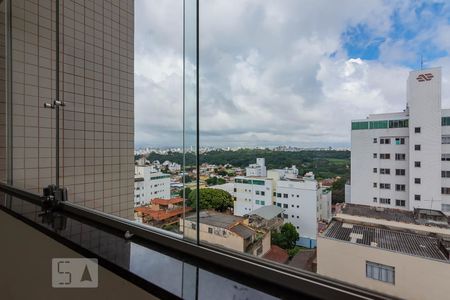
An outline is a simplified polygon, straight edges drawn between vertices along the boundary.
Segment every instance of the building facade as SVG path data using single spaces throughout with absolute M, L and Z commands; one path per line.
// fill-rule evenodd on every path
M 242 253 L 246 253 L 260 257 L 264 256 L 271 249 L 271 231 L 265 228 L 253 228 L 249 226 L 248 219 L 231 215 L 208 211 L 202 211 L 200 214 L 199 225 L 200 223 L 200 240 L 207 243 L 231 249 Z M 196 236 L 197 221 L 195 216 L 185 218 L 185 220 L 179 219 L 180 231 L 184 233 L 184 237 L 188 239 L 195 240 Z
M 152 166 L 135 166 L 134 197 L 134 205 L 137 206 L 146 205 L 150 204 L 152 199 L 160 198 L 161 199 L 170 199 L 171 197 L 170 174 L 165 174 L 157 170 Z
M 255 177 L 243 177 L 239 176 L 234 179 L 234 194 L 235 198 L 234 205 L 234 215 L 239 216 L 244 216 L 257 209 L 264 206 L 273 204 L 273 200 L 274 182 L 271 178 Z
M 318 222 L 323 221 L 328 222 L 331 218 L 331 197 L 332 193 L 329 189 L 321 187 L 315 179 L 313 173 L 307 173 L 304 177 L 293 176 L 293 172 L 283 172 L 288 169 L 282 169 L 280 170 L 269 170 L 267 177 L 236 177 L 233 183 L 228 183 L 223 185 L 219 185 L 212 187 L 228 191 L 234 198 L 234 215 L 239 216 L 250 215 L 254 211 L 266 206 L 275 205 L 284 209 L 283 217 L 286 223 L 292 223 L 297 230 L 300 236 L 298 244 L 304 247 L 312 248 L 316 247 L 316 237 L 318 230 Z M 297 170 L 292 168 L 288 170 Z
M 39 194 L 45 186 L 56 183 L 56 129 L 60 134 L 60 185 L 67 187 L 69 200 L 75 203 L 127 218 L 133 218 L 133 187 L 134 109 L 134 76 L 133 72 L 134 58 L 134 0 L 114 1 L 60 1 L 60 11 L 56 12 L 56 1 L 52 0 L 32 1 L 12 1 L 12 89 L 11 93 L 13 142 L 12 149 L 12 184 Z M 55 110 L 43 107 L 44 102 L 51 103 L 56 99 L 64 101 L 65 105 L 61 109 L 59 130 L 55 127 Z M 56 44 L 56 13 L 59 15 L 59 45 Z M 60 57 L 59 65 L 56 59 L 57 50 Z M 57 96 L 57 82 L 60 88 Z
M 318 221 L 323 220 L 328 221 L 331 217 L 331 191 L 326 191 L 320 187 L 314 177 L 304 177 L 303 179 L 289 180 L 278 180 L 276 183 L 275 196 L 275 205 L 284 209 L 283 217 L 286 223 L 290 223 L 294 225 L 298 232 L 300 237 L 297 243 L 298 245 L 309 248 L 315 248 L 316 244 L 318 229 Z
M 404 112 L 370 115 L 366 119 L 352 121 L 351 140 L 352 144 L 351 155 L 351 194 L 348 200 L 353 203 L 411 210 L 415 208 L 423 208 L 441 210 L 450 215 L 450 110 L 441 108 L 441 68 L 435 68 L 410 72 L 407 83 L 407 103 Z
M 402 299 L 446 299 L 450 291 L 447 279 L 450 275 L 449 244 L 450 228 L 447 217 L 441 212 L 424 209 L 417 209 L 413 212 L 404 210 L 381 208 L 376 208 L 368 206 L 346 204 L 342 212 L 333 219 L 327 229 L 318 236 L 317 259 L 317 273 L 323 275 Z

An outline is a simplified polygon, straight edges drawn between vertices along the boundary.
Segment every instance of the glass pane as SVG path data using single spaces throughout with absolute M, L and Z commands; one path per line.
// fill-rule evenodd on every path
M 198 181 L 202 175 L 198 167 L 197 154 L 197 142 L 198 134 L 197 129 L 198 113 L 197 108 L 198 102 L 198 92 L 197 71 L 198 66 L 197 55 L 197 0 L 184 0 L 184 64 L 183 68 L 184 74 L 183 82 L 184 90 L 184 141 L 183 146 L 184 163 L 183 178 L 186 190 L 190 191 L 189 195 L 185 195 L 187 202 L 186 213 L 179 228 L 183 231 L 185 239 L 193 241 L 197 241 L 198 232 L 202 229 L 197 226 L 198 210 L 198 196 L 200 192 Z

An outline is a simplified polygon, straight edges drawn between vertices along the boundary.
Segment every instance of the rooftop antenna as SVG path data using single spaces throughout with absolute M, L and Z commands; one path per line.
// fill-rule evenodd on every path
M 423 56 L 421 53 L 420 58 L 420 70 L 423 70 Z

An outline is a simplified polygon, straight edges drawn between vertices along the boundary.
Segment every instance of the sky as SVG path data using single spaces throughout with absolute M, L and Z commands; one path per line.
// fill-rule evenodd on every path
M 450 1 L 358 0 L 325 1 L 315 0 L 282 0 L 274 1 L 252 0 L 200 0 L 200 146 L 233 147 L 245 147 L 286 145 L 302 147 L 350 147 L 350 127 L 352 119 L 364 119 L 368 114 L 403 111 L 406 103 L 406 81 L 409 70 L 420 69 L 422 56 L 423 67 L 442 67 L 442 108 L 450 108 Z M 135 147 L 182 146 L 183 106 L 183 21 L 182 0 L 135 0 Z M 192 112 L 192 102 L 188 102 L 186 118 L 188 129 L 195 123 L 195 116 Z M 187 74 L 192 74 L 192 64 L 187 60 Z M 187 135 L 187 144 L 193 141 L 192 135 Z

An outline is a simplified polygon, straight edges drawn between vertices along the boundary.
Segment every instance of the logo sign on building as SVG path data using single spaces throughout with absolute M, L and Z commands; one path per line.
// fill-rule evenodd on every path
M 426 74 L 419 74 L 417 78 L 415 79 L 420 82 L 429 81 L 434 77 L 433 74 L 429 73 L 424 73 Z
M 52 261 L 52 288 L 98 288 L 98 259 L 76 258 L 54 258 Z

